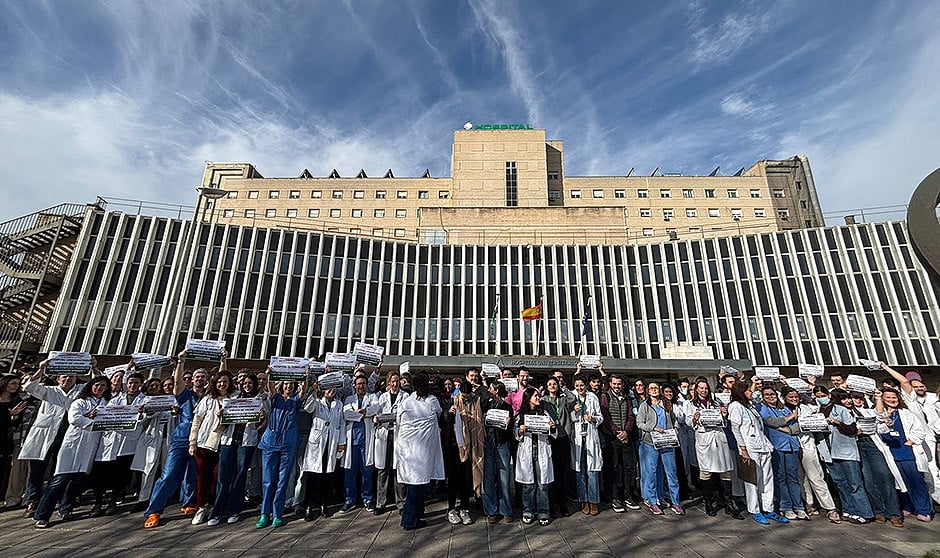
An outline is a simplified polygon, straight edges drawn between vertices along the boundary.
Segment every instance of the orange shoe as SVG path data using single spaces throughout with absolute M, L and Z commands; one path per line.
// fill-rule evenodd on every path
M 159 525 L 160 515 L 161 514 L 155 513 L 148 515 L 145 521 L 144 525 L 144 529 L 153 528 Z
M 188 506 L 183 506 L 180 511 L 183 515 L 190 516 L 195 515 L 199 508 L 196 506 L 186 505 Z

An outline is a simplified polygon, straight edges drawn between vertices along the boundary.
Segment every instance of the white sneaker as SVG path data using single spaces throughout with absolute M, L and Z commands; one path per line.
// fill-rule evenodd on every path
M 794 511 L 790 510 L 786 510 L 783 514 L 788 520 L 793 520 L 797 519 L 797 515 Z
M 808 520 L 810 519 L 808 513 L 803 510 L 796 510 L 795 514 L 797 518 L 797 519 L 804 520 Z
M 240 519 L 240 515 L 232 515 L 227 519 L 227 523 L 229 524 L 233 524 L 237 523 Z
M 215 526 L 219 525 L 220 521 L 220 518 L 215 517 L 208 519 L 207 525 L 211 527 L 211 526 Z
M 457 510 L 450 510 L 447 515 L 448 521 L 452 524 L 456 525 L 461 523 L 461 519 L 460 515 Z
M 461 522 L 465 525 L 469 525 L 473 523 L 473 521 L 468 511 L 466 510 L 461 510 L 459 514 Z
M 200 507 L 195 513 L 191 522 L 192 525 L 199 525 L 205 522 L 206 516 L 208 513 L 208 507 Z

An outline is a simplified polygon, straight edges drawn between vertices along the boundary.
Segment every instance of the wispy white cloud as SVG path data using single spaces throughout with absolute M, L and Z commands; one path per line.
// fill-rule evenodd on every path
M 717 21 L 709 22 L 705 21 L 706 5 L 702 0 L 694 0 L 689 7 L 689 28 L 694 44 L 689 56 L 691 62 L 700 65 L 726 62 L 768 29 L 771 20 L 769 15 L 761 6 L 738 6 L 731 8 Z

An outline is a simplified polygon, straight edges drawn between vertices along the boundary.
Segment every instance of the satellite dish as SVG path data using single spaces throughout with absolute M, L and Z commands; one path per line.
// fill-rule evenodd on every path
M 463 127 L 466 130 L 470 130 L 473 128 L 473 124 L 469 121 L 465 123 Z

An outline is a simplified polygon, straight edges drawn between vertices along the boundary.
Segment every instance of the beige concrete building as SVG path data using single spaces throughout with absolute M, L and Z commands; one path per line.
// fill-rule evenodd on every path
M 207 163 L 202 186 L 228 192 L 218 200 L 205 199 L 201 218 L 221 223 L 314 230 L 392 238 L 428 243 L 492 245 L 523 244 L 613 244 L 658 242 L 668 238 L 703 238 L 824 226 L 824 222 L 807 157 L 799 155 L 787 160 L 763 160 L 730 176 L 689 176 L 654 174 L 650 176 L 565 176 L 563 141 L 547 140 L 544 131 L 516 125 L 502 129 L 495 125 L 454 131 L 451 177 L 398 178 L 390 168 L 382 177 L 369 177 L 363 170 L 355 177 L 340 177 L 335 170 L 323 178 L 315 178 L 305 169 L 298 178 L 265 178 L 249 163 Z

